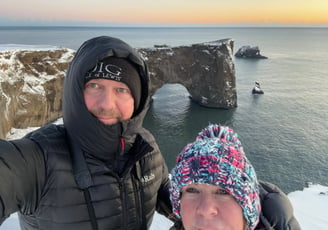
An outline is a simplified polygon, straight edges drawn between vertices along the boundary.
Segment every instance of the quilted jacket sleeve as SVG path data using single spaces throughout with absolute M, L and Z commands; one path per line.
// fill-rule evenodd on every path
M 43 154 L 36 143 L 28 139 L 18 139 L 20 140 L 10 141 L 0 140 L 0 224 L 13 213 L 19 211 L 25 214 L 30 214 L 36 209 L 38 201 L 40 197 L 41 191 L 45 176 L 45 166 Z
M 260 184 L 260 193 L 262 209 L 262 214 L 268 221 L 275 230 L 300 230 L 301 228 L 293 213 L 293 208 L 291 203 L 286 194 L 282 191 L 276 186 L 270 183 L 261 181 Z
M 171 217 L 172 213 L 172 209 L 169 196 L 170 196 L 169 191 L 170 183 L 170 179 L 169 179 L 167 166 L 164 163 L 163 168 L 163 175 L 164 175 L 160 190 L 158 192 L 157 211 L 163 215 L 164 215 L 169 218 Z

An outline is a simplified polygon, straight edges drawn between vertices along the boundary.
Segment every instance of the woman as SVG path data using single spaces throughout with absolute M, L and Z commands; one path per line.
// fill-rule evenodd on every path
M 238 230 L 271 229 L 292 230 L 300 229 L 299 225 L 293 214 L 293 209 L 286 195 L 278 187 L 266 182 L 258 182 L 255 170 L 245 155 L 243 148 L 235 132 L 229 127 L 214 125 L 210 125 L 201 131 L 194 142 L 187 145 L 178 156 L 176 164 L 171 173 L 171 180 L 170 197 L 173 208 L 173 212 L 180 220 L 170 229 L 199 230 Z

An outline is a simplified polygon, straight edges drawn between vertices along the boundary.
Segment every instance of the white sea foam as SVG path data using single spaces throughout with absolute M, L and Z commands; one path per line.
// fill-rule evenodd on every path
M 50 50 L 59 49 L 60 47 L 53 46 L 47 45 L 35 45 L 17 44 L 0 44 L 0 51 L 17 50 Z

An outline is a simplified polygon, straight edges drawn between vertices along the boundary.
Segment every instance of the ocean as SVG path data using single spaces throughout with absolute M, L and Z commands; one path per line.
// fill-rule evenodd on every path
M 262 55 L 269 57 L 259 60 L 233 59 L 236 71 L 237 99 L 238 107 L 230 110 L 205 108 L 191 102 L 188 97 L 188 92 L 182 85 L 176 84 L 164 85 L 153 97 L 153 103 L 145 120 L 144 124 L 155 136 L 170 170 L 174 165 L 176 156 L 186 144 L 193 141 L 199 131 L 210 123 L 217 123 L 230 126 L 237 132 L 247 155 L 255 167 L 259 178 L 276 184 L 286 193 L 302 189 L 307 181 L 328 186 L 328 58 L 328 28 L 253 28 L 191 27 L 181 28 L 177 27 L 167 28 L 92 27 L 0 27 L 0 48 L 10 45 L 30 45 L 55 46 L 76 49 L 86 40 L 92 37 L 103 35 L 108 35 L 120 38 L 137 48 L 153 47 L 155 45 L 163 45 L 178 46 L 213 41 L 225 38 L 232 38 L 234 42 L 234 54 L 242 45 L 259 46 Z M 255 81 L 260 82 L 264 95 L 252 95 L 251 91 Z

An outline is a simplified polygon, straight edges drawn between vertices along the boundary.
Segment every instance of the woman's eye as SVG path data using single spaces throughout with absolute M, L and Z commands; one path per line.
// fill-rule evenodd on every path
M 229 195 L 229 194 L 226 190 L 222 189 L 218 189 L 217 192 L 217 194 L 222 195 Z
M 190 187 L 188 188 L 186 188 L 185 192 L 190 193 L 199 193 L 199 192 L 196 188 Z

